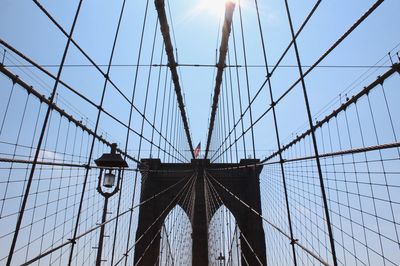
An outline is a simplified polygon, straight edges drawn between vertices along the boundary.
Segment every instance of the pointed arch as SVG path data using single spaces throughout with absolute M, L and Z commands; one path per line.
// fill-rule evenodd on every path
M 241 265 L 241 259 L 242 255 L 241 252 L 240 229 L 238 224 L 234 216 L 230 211 L 225 205 L 220 205 L 218 209 L 214 213 L 209 222 L 208 241 L 209 245 L 208 246 L 209 265 Z
M 176 205 L 168 214 L 165 219 L 162 226 L 161 231 L 160 249 L 158 261 L 158 265 L 192 265 L 192 227 L 191 222 L 186 212 L 180 205 Z

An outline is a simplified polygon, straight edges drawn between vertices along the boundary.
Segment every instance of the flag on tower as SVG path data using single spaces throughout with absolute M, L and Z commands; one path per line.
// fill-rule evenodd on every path
M 201 142 L 199 142 L 199 143 L 194 150 L 194 154 L 195 160 L 200 154 L 200 150 Z

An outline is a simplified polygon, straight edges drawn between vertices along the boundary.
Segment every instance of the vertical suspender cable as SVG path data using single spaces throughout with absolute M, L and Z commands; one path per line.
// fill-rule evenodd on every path
M 337 260 L 333 234 L 331 221 L 330 216 L 325 188 L 321 166 L 320 160 L 319 156 L 318 145 L 315 134 L 315 128 L 313 124 L 311 110 L 307 93 L 301 62 L 300 56 L 297 44 L 295 37 L 294 29 L 289 8 L 287 0 L 285 0 L 285 4 L 287 16 L 289 23 L 291 33 L 297 62 L 304 99 L 306 108 L 309 125 L 311 131 L 311 135 L 313 146 L 315 158 L 317 169 L 320 185 L 321 194 L 323 202 L 324 211 L 326 219 L 326 224 L 330 241 L 330 245 L 331 249 L 333 262 L 335 266 L 339 265 L 338 264 Z
M 222 31 L 222 35 L 219 53 L 219 59 L 217 65 L 217 71 L 214 92 L 210 121 L 208 132 L 206 148 L 205 153 L 205 158 L 207 158 L 209 150 L 213 128 L 214 128 L 215 118 L 216 113 L 218 105 L 220 90 L 222 82 L 222 76 L 225 65 L 226 57 L 228 49 L 228 45 L 229 37 L 231 31 L 232 19 L 235 6 L 235 3 L 231 1 L 227 1 L 225 8 L 225 17 Z
M 272 109 L 274 127 L 275 131 L 276 140 L 278 149 L 280 149 L 281 145 L 280 139 L 277 119 L 275 106 L 272 89 L 271 78 L 271 74 L 269 70 L 265 44 L 264 41 L 264 37 L 259 13 L 258 2 L 257 0 L 254 0 L 256 8 L 258 24 L 259 28 L 262 47 L 264 59 L 265 66 L 267 74 L 270 99 L 270 105 Z M 285 171 L 284 166 L 284 161 L 282 156 L 282 152 L 279 152 L 280 167 L 283 185 L 284 189 L 286 209 L 291 241 L 293 258 L 293 262 L 295 266 L 297 265 L 297 261 L 294 240 L 292 222 L 289 203 L 288 192 L 286 181 Z
M 46 130 L 51 111 L 52 110 L 51 105 L 54 101 L 56 93 L 58 88 L 59 82 L 63 68 L 67 55 L 71 41 L 71 38 L 73 34 L 80 11 L 83 0 L 80 0 L 77 8 L 68 38 L 66 45 L 64 49 L 63 54 L 55 83 L 50 98 L 50 105 L 48 106 L 46 114 L 44 120 L 42 129 L 39 137 L 37 146 L 31 170 L 26 187 L 22 201 L 19 213 L 16 224 L 15 231 L 9 252 L 6 265 L 11 265 L 11 263 L 16 244 L 22 221 L 30 190 L 32 184 L 33 178 L 41 147 Z
M 168 59 L 168 64 L 170 69 L 179 106 L 181 115 L 184 125 L 186 135 L 192 157 L 194 158 L 194 151 L 190 133 L 187 116 L 185 111 L 184 104 L 181 87 L 179 82 L 179 78 L 177 70 L 177 64 L 174 57 L 173 48 L 169 31 L 169 27 L 166 14 L 164 0 L 155 0 L 155 4 L 159 19 L 161 32 L 163 37 L 164 41 L 165 48 Z

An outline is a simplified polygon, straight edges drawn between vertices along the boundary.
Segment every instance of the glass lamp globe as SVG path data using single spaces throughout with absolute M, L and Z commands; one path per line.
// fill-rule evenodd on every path
M 115 174 L 112 173 L 111 170 L 109 172 L 104 174 L 103 186 L 108 188 L 112 188 L 114 186 L 115 182 Z

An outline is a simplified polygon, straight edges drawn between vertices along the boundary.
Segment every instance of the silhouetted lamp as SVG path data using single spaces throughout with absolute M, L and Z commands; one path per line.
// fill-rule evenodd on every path
M 95 164 L 100 168 L 100 172 L 98 178 L 98 182 L 97 191 L 105 198 L 104 203 L 102 219 L 100 230 L 97 252 L 96 265 L 99 266 L 101 265 L 101 261 L 104 235 L 106 220 L 107 213 L 108 199 L 119 191 L 121 171 L 121 169 L 128 167 L 127 162 L 122 158 L 121 154 L 117 153 L 117 144 L 113 143 L 111 146 L 111 153 L 105 153 L 99 158 L 95 160 Z M 114 188 L 111 192 L 107 191 L 103 191 L 102 187 L 109 189 Z M 104 177 L 102 176 L 104 171 Z M 117 182 L 116 179 L 116 174 L 117 176 Z
M 102 184 L 105 188 L 110 188 L 114 187 L 116 179 L 116 171 L 118 175 L 118 182 L 116 190 L 118 190 L 119 180 L 121 168 L 129 167 L 128 166 L 127 162 L 122 158 L 121 154 L 117 153 L 117 146 L 114 142 L 111 146 L 111 153 L 105 153 L 99 158 L 95 160 L 96 165 L 101 168 L 99 176 L 99 183 L 98 190 L 101 189 L 101 177 L 105 171 L 103 179 Z M 98 191 L 101 193 L 103 191 Z

